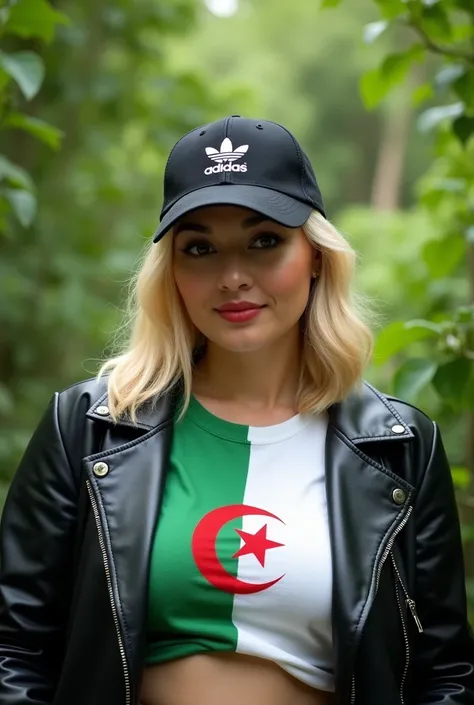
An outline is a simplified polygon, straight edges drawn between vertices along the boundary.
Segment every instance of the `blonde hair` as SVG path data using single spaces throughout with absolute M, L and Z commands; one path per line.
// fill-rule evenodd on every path
M 98 372 L 98 378 L 108 371 L 108 406 L 115 421 L 125 413 L 136 423 L 136 412 L 141 405 L 165 394 L 178 382 L 182 382 L 184 399 L 181 416 L 187 408 L 191 394 L 194 355 L 201 336 L 190 320 L 175 284 L 172 265 L 173 239 L 170 233 L 156 244 L 150 243 L 146 249 L 141 267 L 132 280 L 126 321 L 118 332 L 119 354 L 105 361 Z M 308 239 L 321 253 L 320 276 L 312 289 L 303 320 L 303 340 L 300 385 L 297 396 L 297 407 L 300 412 L 319 412 L 344 399 L 361 380 L 364 368 L 371 356 L 373 340 L 372 333 L 362 319 L 360 298 L 354 295 L 351 288 L 356 262 L 356 254 L 344 237 L 319 212 L 313 211 L 303 228 Z M 125 333 L 125 345 L 120 345 L 120 333 Z

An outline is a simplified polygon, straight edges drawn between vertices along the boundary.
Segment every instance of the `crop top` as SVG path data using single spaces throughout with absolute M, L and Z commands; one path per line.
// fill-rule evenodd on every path
M 328 415 L 299 414 L 282 423 L 264 427 L 247 426 L 228 422 L 212 414 L 193 397 L 183 419 L 176 421 L 160 516 L 152 549 L 148 598 L 148 651 L 145 663 L 154 664 L 205 652 L 230 651 L 270 659 L 297 679 L 319 690 L 334 691 L 331 618 L 332 570 L 326 502 L 324 454 Z

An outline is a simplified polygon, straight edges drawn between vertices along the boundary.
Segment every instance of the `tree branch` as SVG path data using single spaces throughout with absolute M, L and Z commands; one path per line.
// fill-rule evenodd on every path
M 411 19 L 406 22 L 407 26 L 414 30 L 422 40 L 425 47 L 434 53 L 463 60 L 468 62 L 474 64 L 474 53 L 470 53 L 455 49 L 438 45 L 432 40 L 423 28 Z

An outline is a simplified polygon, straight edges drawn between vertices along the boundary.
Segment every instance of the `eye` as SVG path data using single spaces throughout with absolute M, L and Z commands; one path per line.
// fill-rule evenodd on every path
M 182 249 L 181 252 L 192 257 L 198 258 L 210 254 L 212 246 L 210 243 L 203 241 L 196 242 L 191 242 Z
M 284 240 L 281 236 L 271 233 L 260 235 L 253 241 L 252 246 L 256 249 L 273 249 L 280 244 Z

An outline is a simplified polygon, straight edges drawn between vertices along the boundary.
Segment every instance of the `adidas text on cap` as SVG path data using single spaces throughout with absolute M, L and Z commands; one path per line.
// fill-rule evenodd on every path
M 294 137 L 283 127 L 273 122 L 249 119 L 238 116 L 231 116 L 195 129 L 180 139 L 171 151 L 165 171 L 164 182 L 164 199 L 159 226 L 153 239 L 156 243 L 185 214 L 202 207 L 214 205 L 234 205 L 251 209 L 287 227 L 299 227 L 304 224 L 314 208 L 325 215 L 321 194 L 309 160 Z

